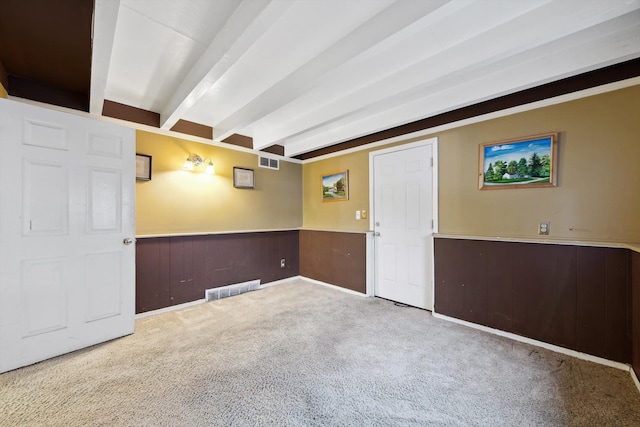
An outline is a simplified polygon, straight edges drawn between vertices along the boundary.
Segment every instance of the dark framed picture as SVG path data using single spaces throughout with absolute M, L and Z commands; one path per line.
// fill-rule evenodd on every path
M 148 181 L 151 180 L 152 168 L 152 157 L 149 155 L 140 154 L 136 154 L 136 180 Z
M 322 202 L 348 201 L 349 197 L 349 193 L 348 170 L 345 170 L 324 175 L 321 176 L 322 186 Z
M 254 170 L 245 168 L 237 167 L 233 167 L 233 179 L 234 187 L 237 188 L 253 189 L 255 184 L 254 179 Z
M 557 132 L 535 136 L 490 143 L 480 144 L 479 149 L 479 190 L 493 189 L 550 187 L 556 186 L 557 168 L 556 162 L 557 142 Z

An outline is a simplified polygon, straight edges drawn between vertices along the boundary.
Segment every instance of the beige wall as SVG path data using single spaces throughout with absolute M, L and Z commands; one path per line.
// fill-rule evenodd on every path
M 258 155 L 143 131 L 137 131 L 136 149 L 138 153 L 152 156 L 152 181 L 136 181 L 136 235 L 187 233 L 295 228 L 302 225 L 302 204 L 301 199 L 302 165 L 281 161 L 279 170 L 258 168 Z M 212 176 L 201 173 L 183 171 L 182 166 L 189 153 L 195 153 L 203 157 L 212 157 L 216 170 L 216 175 Z M 255 171 L 255 190 L 233 188 L 232 171 L 234 166 L 249 168 Z
M 369 199 L 368 176 L 369 172 L 368 161 L 368 152 L 360 151 L 355 153 L 334 157 L 329 159 L 305 164 L 303 168 L 303 210 L 304 214 L 303 227 L 313 229 L 351 231 L 363 231 L 368 229 L 369 220 L 355 220 L 356 210 L 369 210 Z M 349 182 L 349 200 L 326 202 L 322 202 L 322 187 L 321 176 L 344 170 L 348 170 Z
M 369 231 L 369 153 L 395 145 L 399 145 L 426 139 L 426 137 L 405 140 L 401 142 L 363 150 L 322 160 L 308 162 L 303 165 L 303 210 L 304 216 L 303 227 L 310 229 L 348 231 Z M 343 170 L 349 170 L 349 200 L 337 202 L 322 202 L 321 176 Z M 355 214 L 357 210 L 367 210 L 367 219 L 355 220 Z
M 559 239 L 640 242 L 640 119 L 640 86 L 633 87 L 458 128 L 432 135 L 439 138 L 439 173 L 440 233 L 494 237 L 537 238 L 537 224 L 541 221 L 550 221 L 551 238 Z M 368 221 L 351 220 L 356 209 L 368 209 L 368 149 L 360 152 L 304 164 L 304 228 L 367 230 Z M 514 189 L 479 191 L 477 187 L 478 167 L 478 144 L 538 134 L 551 131 L 559 131 L 558 160 L 558 186 L 550 188 Z M 323 172 L 349 168 L 352 201 L 322 205 L 314 177 Z
M 8 98 L 8 94 L 4 86 L 0 82 L 0 98 Z

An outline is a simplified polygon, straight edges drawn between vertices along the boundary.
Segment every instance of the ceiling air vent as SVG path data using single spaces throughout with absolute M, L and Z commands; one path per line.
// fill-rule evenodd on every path
M 260 156 L 259 159 L 259 166 L 265 168 L 277 170 L 279 170 L 279 160 L 277 159 L 266 157 Z

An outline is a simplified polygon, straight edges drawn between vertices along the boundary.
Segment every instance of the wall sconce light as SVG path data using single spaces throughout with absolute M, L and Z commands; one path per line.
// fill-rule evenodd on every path
M 203 159 L 199 155 L 191 153 L 188 157 L 185 162 L 183 166 L 183 170 L 190 171 L 195 171 L 195 169 L 205 164 L 205 169 L 204 173 L 211 175 L 215 175 L 215 169 L 214 165 L 212 161 L 209 157 Z

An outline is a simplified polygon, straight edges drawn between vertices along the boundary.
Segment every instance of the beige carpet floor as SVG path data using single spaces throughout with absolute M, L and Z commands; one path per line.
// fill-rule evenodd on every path
M 427 311 L 399 307 L 384 299 L 364 298 L 300 280 L 213 302 L 137 320 L 136 334 L 0 375 L 0 426 L 469 426 L 640 426 L 640 396 L 628 372 L 591 363 L 434 318 Z

